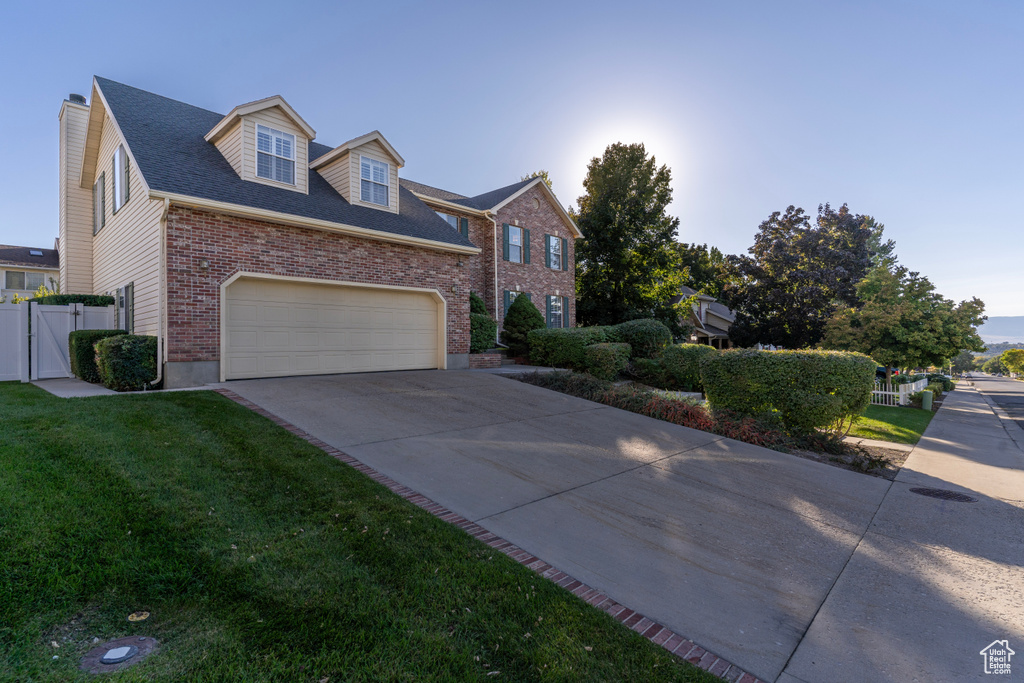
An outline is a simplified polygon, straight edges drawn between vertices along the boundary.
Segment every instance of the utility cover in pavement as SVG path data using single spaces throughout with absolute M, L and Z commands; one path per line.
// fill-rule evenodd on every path
M 949 490 L 930 488 L 911 488 L 910 491 L 917 494 L 934 498 L 956 502 L 977 502 L 977 498 L 972 497 L 961 493 Z

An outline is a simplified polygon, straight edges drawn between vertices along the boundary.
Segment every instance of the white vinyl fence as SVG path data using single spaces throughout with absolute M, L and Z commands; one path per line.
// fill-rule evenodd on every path
M 25 302 L 18 304 L 0 304 L 0 381 L 19 380 L 25 382 L 38 379 L 71 377 L 68 334 L 76 330 L 99 329 L 110 329 L 115 327 L 115 307 L 88 307 L 78 304 L 55 306 Z
M 902 406 L 909 405 L 910 401 L 910 395 L 924 389 L 928 383 L 927 379 L 922 379 L 913 383 L 907 384 L 889 384 L 877 381 L 875 383 L 875 388 L 872 393 L 871 400 L 871 405 L 896 406 Z

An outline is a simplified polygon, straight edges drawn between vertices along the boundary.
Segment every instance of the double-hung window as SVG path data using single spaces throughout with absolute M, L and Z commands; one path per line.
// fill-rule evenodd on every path
M 113 213 L 115 213 L 129 200 L 129 158 L 123 145 L 118 147 L 113 158 Z
M 455 230 L 459 231 L 462 235 L 468 239 L 469 235 L 468 226 L 468 218 L 456 216 L 437 211 L 436 214 L 450 224 Z
M 360 176 L 361 184 L 360 197 L 362 201 L 383 206 L 389 206 L 389 164 L 361 155 L 360 164 Z
M 93 186 L 93 232 L 95 236 L 105 224 L 105 174 L 101 174 Z
M 567 321 L 565 297 L 548 295 L 547 300 L 547 327 L 552 328 L 558 328 L 565 327 Z
M 269 127 L 257 124 L 257 177 L 295 185 L 295 163 L 296 157 L 295 136 Z
M 507 224 L 503 224 L 503 256 L 504 260 L 516 263 L 530 264 L 530 231 L 524 228 Z
M 557 270 L 568 270 L 568 249 L 567 240 L 553 235 L 546 235 L 546 264 L 549 268 Z

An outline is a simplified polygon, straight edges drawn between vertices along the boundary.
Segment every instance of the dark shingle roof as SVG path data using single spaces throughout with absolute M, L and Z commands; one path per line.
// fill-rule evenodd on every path
M 484 210 L 492 208 L 534 181 L 535 177 L 527 179 L 477 196 L 459 200 L 453 200 L 453 203 L 460 204 L 478 210 Z
M 0 264 L 5 265 L 30 266 L 55 269 L 59 268 L 59 258 L 57 250 L 8 245 L 0 245 Z M 32 255 L 30 251 L 42 252 L 41 256 Z
M 309 195 L 242 180 L 216 147 L 203 138 L 221 119 L 223 115 L 102 78 L 96 77 L 97 82 L 130 148 L 142 174 L 152 190 L 229 203 L 302 217 L 351 225 L 381 232 L 467 247 L 473 245 L 404 187 L 399 188 L 400 214 L 352 205 L 315 171 L 309 171 Z M 330 147 L 316 143 L 309 143 L 309 159 L 315 159 L 329 151 Z
M 455 202 L 455 201 L 469 199 L 465 196 L 427 185 L 402 178 L 400 181 L 400 185 L 415 193 L 437 199 Z

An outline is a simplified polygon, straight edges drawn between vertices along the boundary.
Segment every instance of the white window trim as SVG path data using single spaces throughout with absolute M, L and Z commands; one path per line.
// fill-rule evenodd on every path
M 561 240 L 557 235 L 547 235 L 548 239 L 548 257 L 549 267 L 553 270 L 562 270 L 562 258 L 561 249 L 562 245 Z
M 255 152 L 255 176 L 261 180 L 265 180 L 284 185 L 296 186 L 298 173 L 297 152 L 297 138 L 294 134 L 283 131 L 262 124 L 256 123 L 254 146 Z M 292 162 L 292 181 L 288 182 L 260 175 L 259 166 L 259 158 L 260 154 Z M 284 139 L 290 139 L 291 157 L 276 154 L 275 136 Z M 259 150 L 259 136 L 262 129 L 271 136 L 271 152 Z
M 391 164 L 369 156 L 364 155 L 360 155 L 359 192 L 359 197 L 361 202 L 369 205 L 376 206 L 390 207 L 390 172 Z M 362 192 L 362 184 L 364 180 L 372 185 L 379 185 L 385 187 L 385 204 L 372 201 L 372 190 L 370 199 L 364 199 Z M 373 164 L 381 164 L 384 168 L 385 183 L 376 182 L 373 178 Z M 362 173 L 364 159 L 369 162 L 370 172 L 370 178 L 363 178 Z
M 564 298 L 558 295 L 549 295 L 549 306 L 551 310 L 551 317 L 554 318 L 556 304 L 558 309 L 558 324 L 553 326 L 552 329 L 565 327 L 565 313 Z
M 509 253 L 509 262 L 525 264 L 525 250 L 524 239 L 525 233 L 523 228 L 519 226 L 509 225 L 508 229 Z M 519 248 L 519 259 L 513 258 L 513 248 Z M 518 244 L 513 242 L 513 235 L 518 231 L 519 240 Z

